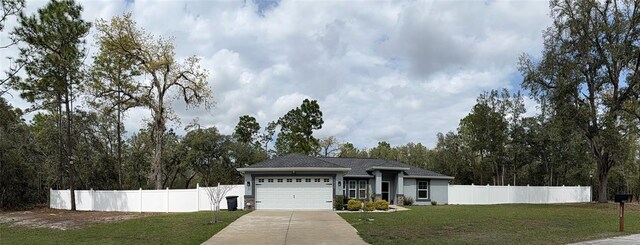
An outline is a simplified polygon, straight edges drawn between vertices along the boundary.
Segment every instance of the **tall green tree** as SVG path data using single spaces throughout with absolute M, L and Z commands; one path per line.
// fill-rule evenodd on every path
M 208 71 L 200 66 L 200 58 L 193 56 L 188 58 L 181 63 L 176 60 L 172 40 L 160 37 L 156 37 L 138 28 L 129 13 L 122 16 L 116 16 L 109 22 L 101 19 L 96 25 L 101 37 L 100 42 L 105 51 L 113 53 L 118 57 L 126 57 L 132 60 L 137 67 L 148 79 L 142 79 L 139 88 L 143 90 L 140 96 L 131 96 L 136 102 L 151 110 L 153 130 L 153 145 L 154 151 L 151 175 L 156 189 L 161 189 L 163 185 L 163 167 L 164 137 L 166 130 L 166 122 L 176 119 L 170 105 L 173 99 L 179 98 L 183 100 L 187 106 L 198 106 L 203 105 L 207 108 L 213 105 L 211 88 L 208 83 Z
M 497 184 L 499 179 L 500 165 L 504 163 L 505 144 L 507 140 L 507 123 L 502 113 L 498 110 L 494 109 L 487 103 L 481 101 L 474 106 L 470 114 L 460 121 L 460 134 L 468 145 L 471 150 L 477 153 L 478 160 L 476 164 L 476 169 L 474 173 L 479 175 L 480 184 L 490 183 L 489 179 L 487 175 L 493 175 L 493 184 Z
M 278 135 L 276 141 L 276 150 L 278 155 L 284 155 L 296 152 L 311 155 L 318 148 L 319 142 L 313 135 L 313 130 L 321 129 L 324 122 L 322 118 L 322 113 L 316 100 L 305 99 L 300 107 L 291 110 L 278 120 L 278 124 L 282 127 Z
M 91 69 L 91 75 L 87 85 L 87 90 L 92 99 L 88 101 L 90 105 L 107 114 L 111 115 L 115 114 L 117 124 L 116 131 L 117 138 L 116 142 L 118 181 L 118 188 L 122 188 L 123 180 L 122 165 L 123 167 L 122 148 L 123 143 L 122 136 L 124 126 L 122 122 L 123 114 L 128 110 L 134 107 L 141 106 L 140 98 L 144 97 L 141 93 L 145 90 L 139 86 L 142 86 L 133 79 L 141 73 L 136 65 L 136 61 L 121 53 L 113 52 L 109 51 L 109 38 L 101 32 L 97 32 L 96 38 L 99 49 L 98 54 L 94 56 L 94 62 Z
M 230 158 L 229 149 L 230 137 L 226 135 L 220 134 L 216 127 L 208 128 L 196 129 L 188 132 L 185 137 L 183 143 L 186 150 L 184 160 L 192 166 L 198 173 L 202 181 L 209 186 L 215 186 L 217 183 L 230 184 L 242 183 L 241 177 L 235 169 L 235 162 Z
M 72 104 L 76 97 L 77 92 L 83 78 L 82 63 L 85 56 L 84 39 L 88 32 L 91 24 L 81 19 L 82 7 L 71 0 L 56 1 L 54 0 L 38 11 L 34 16 L 19 15 L 19 26 L 12 32 L 18 40 L 26 45 L 20 48 L 20 56 L 17 62 L 24 65 L 27 77 L 23 79 L 14 78 L 13 87 L 21 91 L 21 97 L 32 103 L 37 103 L 36 109 L 48 109 L 55 108 L 61 112 L 60 105 L 64 107 L 66 123 L 66 135 L 64 144 L 59 144 L 66 147 L 64 160 L 67 164 L 71 194 L 71 209 L 75 211 L 75 170 L 73 162 L 72 113 L 73 108 Z
M 41 180 L 37 174 L 39 170 L 34 162 L 38 160 L 34 145 L 34 139 L 27 124 L 22 121 L 22 112 L 10 106 L 5 99 L 0 97 L 0 209 L 24 207 L 32 205 L 42 200 L 44 196 L 40 191 L 47 184 L 38 180 Z
M 235 128 L 234 134 L 233 135 L 235 139 L 239 142 L 243 143 L 257 145 L 255 146 L 260 147 L 260 143 L 258 140 L 259 135 L 260 125 L 254 117 L 248 115 L 244 115 L 239 118 L 239 121 Z
M 368 152 L 364 149 L 359 149 L 355 147 L 352 143 L 347 142 L 343 144 L 342 144 L 339 149 L 338 157 L 349 158 L 368 158 Z
M 433 167 L 428 160 L 429 156 L 429 149 L 425 146 L 420 143 L 415 143 L 409 142 L 407 144 L 395 147 L 396 154 L 398 155 L 397 160 L 404 163 L 411 165 L 420 167 L 428 169 L 432 169 Z
M 372 158 L 388 160 L 398 160 L 398 155 L 396 151 L 392 148 L 390 144 L 385 141 L 381 141 L 380 143 L 379 141 L 377 146 L 370 149 L 369 152 L 369 156 Z
M 630 125 L 621 119 L 625 113 L 638 114 L 638 95 L 640 78 L 638 72 L 640 65 L 640 10 L 640 1 L 623 0 L 615 1 L 574 0 L 570 1 L 552 0 L 550 4 L 553 25 L 547 29 L 544 35 L 544 48 L 541 60 L 537 62 L 532 61 L 528 56 L 523 56 L 520 61 L 520 70 L 524 76 L 523 86 L 531 91 L 533 95 L 547 100 L 562 120 L 573 122 L 581 130 L 584 137 L 589 144 L 593 158 L 597 162 L 599 185 L 598 202 L 607 202 L 607 187 L 609 170 L 621 162 L 620 155 L 626 151 L 627 146 L 623 144 L 626 132 L 636 125 Z
M 452 182 L 459 184 L 465 184 L 480 183 L 475 178 L 473 172 L 472 164 L 475 160 L 475 155 L 465 143 L 460 135 L 453 132 L 449 132 L 446 134 L 438 133 L 436 146 L 429 155 L 429 160 L 433 170 L 449 176 L 454 176 L 455 178 Z
M 124 186 L 126 189 L 153 188 L 153 184 L 150 180 L 151 164 L 153 156 L 153 146 L 151 134 L 149 129 L 142 129 L 135 133 L 130 137 L 127 140 L 125 151 L 124 180 Z
M 271 141 L 272 143 L 278 124 L 277 120 L 273 122 L 269 122 L 267 126 L 265 127 L 263 131 L 259 136 L 259 141 L 264 150 L 264 152 L 268 155 L 272 155 L 273 152 L 269 150 L 268 146 Z

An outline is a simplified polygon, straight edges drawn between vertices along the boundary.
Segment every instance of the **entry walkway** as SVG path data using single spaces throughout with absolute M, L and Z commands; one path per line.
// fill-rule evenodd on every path
M 244 245 L 259 244 L 281 245 L 328 244 L 360 245 L 367 244 L 358 235 L 356 229 L 334 212 L 330 211 L 255 211 L 241 217 L 229 225 L 202 244 L 240 244 Z

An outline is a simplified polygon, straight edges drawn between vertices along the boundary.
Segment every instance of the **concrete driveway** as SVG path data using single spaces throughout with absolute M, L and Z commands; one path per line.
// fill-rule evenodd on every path
M 358 245 L 367 244 L 358 235 L 356 229 L 334 212 L 330 211 L 255 211 L 241 217 L 232 223 L 202 244 L 261 244 L 277 245 L 281 244 L 285 245 L 294 244 L 332 244 Z
M 640 234 L 636 234 L 634 235 L 622 236 L 609 238 L 605 239 L 590 241 L 571 244 L 574 245 L 635 245 L 640 244 Z

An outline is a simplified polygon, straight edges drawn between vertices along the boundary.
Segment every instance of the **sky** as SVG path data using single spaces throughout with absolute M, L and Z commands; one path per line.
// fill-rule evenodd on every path
M 543 47 L 542 33 L 551 23 L 547 1 L 337 1 L 333 0 L 277 1 L 213 1 L 205 0 L 187 1 L 179 0 L 133 1 L 92 0 L 78 2 L 84 7 L 83 18 L 91 22 L 131 12 L 138 26 L 155 35 L 174 38 L 177 58 L 182 59 L 194 55 L 202 57 L 202 66 L 209 70 L 209 81 L 216 104 L 210 110 L 188 108 L 179 100 L 171 103 L 180 121 L 168 126 L 183 135 L 187 123 L 196 120 L 203 126 L 216 126 L 222 133 L 231 134 L 241 115 L 253 115 L 263 127 L 301 104 L 305 98 L 317 100 L 323 113 L 324 126 L 313 134 L 318 138 L 334 136 L 343 142 L 350 142 L 360 148 L 372 148 L 381 140 L 396 145 L 412 142 L 434 147 L 437 132 L 456 131 L 460 119 L 469 113 L 478 95 L 484 91 L 506 88 L 514 92 L 520 89 L 522 78 L 517 70 L 517 59 L 523 52 L 538 58 Z M 125 127 L 129 134 L 143 127 L 150 114 L 146 108 L 136 108 L 127 113 Z M 3 70 L 10 65 L 8 57 L 17 57 L 17 48 L 0 50 L 0 64 Z M 14 107 L 26 108 L 30 105 L 19 98 L 19 92 L 13 91 L 6 97 Z M 7 43 L 9 33 L 15 26 L 15 19 L 10 19 L 0 37 L 0 43 Z M 27 1 L 26 13 L 32 14 L 47 1 Z M 89 57 L 98 49 L 91 33 L 86 39 Z M 537 105 L 532 99 L 525 99 L 528 114 L 535 114 Z

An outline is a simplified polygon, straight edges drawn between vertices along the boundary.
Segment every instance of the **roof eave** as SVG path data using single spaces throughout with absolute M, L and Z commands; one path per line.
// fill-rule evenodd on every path
M 402 171 L 406 171 L 410 170 L 410 168 L 402 167 L 395 167 L 377 166 L 373 166 L 369 168 L 365 171 L 380 170 L 393 170 Z
M 257 168 L 253 168 L 247 167 L 249 168 L 237 168 L 236 170 L 242 173 L 249 172 L 284 172 L 291 171 L 310 172 L 314 171 L 331 172 L 347 172 L 351 170 L 351 168 L 337 168 L 331 167 L 333 168 L 317 167 L 279 167 Z
M 344 178 L 372 178 L 376 176 L 370 175 L 344 175 Z
M 452 180 L 456 178 L 449 176 L 425 176 L 409 175 L 405 175 L 404 178 L 412 178 L 433 179 L 441 179 Z

